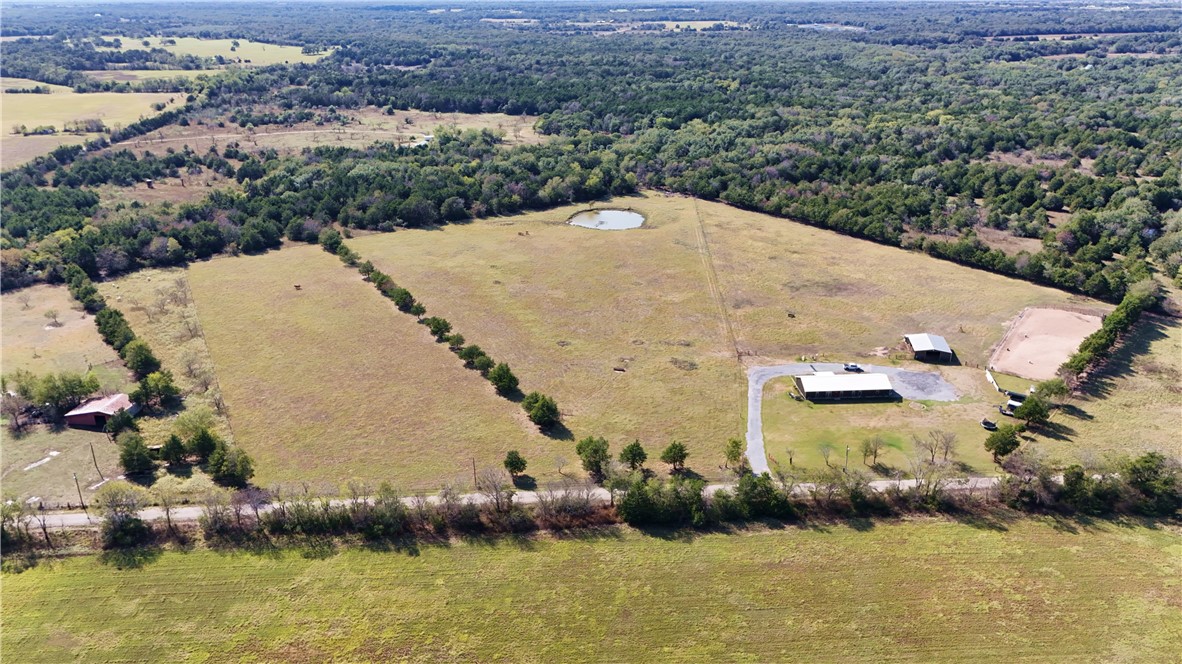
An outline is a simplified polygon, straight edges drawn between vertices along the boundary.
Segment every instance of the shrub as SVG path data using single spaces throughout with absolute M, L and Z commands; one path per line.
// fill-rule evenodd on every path
M 161 364 L 151 350 L 147 343 L 139 339 L 134 339 L 126 344 L 120 352 L 127 367 L 140 379 L 160 369 Z
M 586 437 L 578 442 L 576 446 L 576 452 L 582 461 L 582 467 L 598 482 L 605 476 L 606 466 L 610 460 L 609 443 L 602 437 Z
M 503 363 L 499 363 L 489 371 L 487 375 L 488 379 L 493 385 L 497 393 L 503 396 L 513 394 L 518 388 L 518 379 L 512 372 L 507 364 Z
M 126 431 L 119 436 L 117 440 L 119 447 L 119 455 L 120 463 L 126 474 L 132 475 L 150 472 L 155 466 L 143 438 L 139 433 L 132 431 Z
M 559 422 L 561 416 L 556 402 L 551 398 L 536 392 L 533 392 L 523 400 L 523 407 L 526 411 L 530 420 L 541 428 L 551 427 Z
M 508 452 L 503 463 L 505 468 L 513 477 L 525 472 L 527 466 L 527 462 L 523 456 L 516 450 Z

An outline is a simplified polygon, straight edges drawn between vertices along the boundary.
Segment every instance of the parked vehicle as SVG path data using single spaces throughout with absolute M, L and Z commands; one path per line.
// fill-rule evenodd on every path
M 846 363 L 844 366 L 844 370 L 848 372 L 854 372 L 859 373 L 865 371 L 859 364 L 853 363 Z
M 998 412 L 1005 416 L 1012 417 L 1014 416 L 1013 410 L 1006 406 L 998 405 Z
M 988 431 L 995 431 L 999 428 L 996 423 L 986 418 L 983 418 L 980 423 L 983 428 Z

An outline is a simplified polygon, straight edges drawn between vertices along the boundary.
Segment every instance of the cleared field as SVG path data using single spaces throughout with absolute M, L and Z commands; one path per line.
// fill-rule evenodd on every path
M 103 120 L 107 126 L 130 123 L 157 112 L 151 109 L 151 104 L 175 102 L 179 95 L 172 93 L 75 93 L 70 91 L 47 94 L 6 94 L 2 96 L 3 123 L 6 131 L 15 125 L 25 125 L 29 127 L 51 125 L 62 131 L 66 122 L 95 118 Z
M 845 463 L 845 449 L 849 446 L 849 468 L 862 470 L 873 475 L 889 476 L 893 471 L 910 472 L 909 459 L 925 455 L 915 449 L 912 435 L 924 438 L 933 430 L 952 433 L 957 436 L 956 453 L 948 459 L 958 463 L 958 471 L 986 475 L 996 473 L 996 468 L 983 446 L 987 432 L 978 424 L 983 416 L 997 420 L 997 395 L 979 370 L 964 368 L 944 368 L 940 371 L 953 382 L 963 397 L 956 402 L 812 403 L 793 401 L 788 393 L 792 386 L 791 379 L 778 379 L 768 383 L 764 392 L 763 422 L 766 451 L 785 471 L 824 470 L 825 464 L 822 448 L 831 449 L 829 464 L 841 468 Z M 887 444 L 874 467 L 868 459 L 864 465 L 860 449 L 862 441 L 875 435 L 881 435 Z M 788 449 L 793 453 L 790 467 Z
M 708 477 L 719 472 L 721 444 L 729 437 L 742 435 L 745 380 L 734 355 L 737 346 L 747 364 L 773 364 L 819 354 L 835 362 L 899 354 L 903 333 L 929 331 L 946 336 L 964 363 L 983 366 L 990 348 L 1000 340 L 1008 321 L 1026 306 L 1081 303 L 1067 294 L 767 216 L 687 198 L 650 194 L 615 201 L 649 217 L 644 228 L 628 231 L 597 231 L 564 224 L 578 206 L 437 229 L 368 236 L 349 242 L 358 252 L 386 271 L 469 338 L 513 366 L 527 387 L 555 395 L 576 435 L 604 435 L 617 446 L 636 437 L 654 448 L 676 438 L 689 444 L 694 468 Z M 971 377 L 967 394 L 979 394 L 982 404 L 939 406 L 938 411 L 958 411 L 951 428 L 966 433 L 989 411 L 983 374 Z M 1103 312 L 1108 307 L 1083 300 Z
M 326 557 L 287 552 L 274 554 L 166 553 L 137 569 L 118 570 L 91 556 L 48 563 L 3 579 L 4 650 L 32 663 L 70 660 L 137 661 L 158 659 L 164 642 L 173 661 L 570 661 L 759 661 L 842 662 L 855 661 L 1032 662 L 1173 661 L 1182 643 L 1179 579 L 1182 575 L 1182 539 L 1174 527 L 1057 524 L 1025 520 L 987 529 L 947 522 L 920 522 L 708 535 L 690 539 L 647 537 L 628 530 L 589 533 L 586 538 L 461 543 L 418 550 L 415 556 L 353 549 Z
M 109 41 L 117 38 L 122 40 L 122 51 L 150 48 L 162 48 L 177 54 L 201 57 L 214 57 L 221 56 L 228 61 L 259 66 L 287 63 L 313 63 L 325 57 L 327 53 L 316 55 L 304 55 L 300 46 L 277 45 L 247 40 L 237 40 L 238 46 L 234 45 L 235 40 L 225 39 L 204 39 L 188 37 L 169 37 L 176 44 L 165 44 L 162 37 L 136 38 L 123 36 L 121 37 L 104 37 Z M 148 46 L 144 46 L 143 41 L 148 41 Z
M 416 144 L 441 126 L 463 129 L 485 129 L 504 132 L 504 145 L 537 144 L 545 139 L 532 128 L 538 116 L 513 116 L 497 113 L 485 114 L 439 113 L 410 110 L 387 115 L 379 109 L 369 107 L 347 115 L 356 123 L 345 126 L 317 125 L 311 122 L 291 125 L 265 125 L 249 131 L 227 122 L 225 127 L 215 127 L 209 123 L 184 127 L 176 125 L 166 127 L 145 137 L 124 143 L 119 147 L 159 153 L 163 148 L 188 146 L 201 153 L 216 145 L 220 148 L 235 140 L 250 150 L 269 148 L 289 154 L 296 153 L 305 148 L 326 147 L 365 147 L 377 142 L 394 142 L 400 144 Z
M 1139 323 L 1125 344 L 1113 357 L 1104 371 L 1093 377 L 1086 396 L 1068 401 L 1066 408 L 1053 414 L 1051 429 L 1036 437 L 1034 445 L 1046 453 L 1049 459 L 1062 463 L 1102 459 L 1108 455 L 1134 455 L 1155 450 L 1176 458 L 1182 458 L 1182 365 L 1182 324 L 1179 320 L 1148 316 Z
M 92 93 L 80 94 L 65 90 L 47 94 L 0 94 L 0 122 L 4 132 L 0 136 L 0 151 L 5 169 L 22 164 L 61 145 L 80 144 L 101 136 L 96 133 L 61 134 L 67 122 L 91 119 L 101 119 L 107 127 L 125 125 L 157 113 L 150 107 L 156 103 L 175 103 L 184 97 L 169 93 Z M 11 129 L 23 125 L 31 129 L 38 126 L 55 126 L 59 135 L 33 136 L 13 135 Z
M 72 88 L 65 86 L 52 84 L 25 78 L 11 77 L 0 77 L 0 90 L 15 89 L 30 89 L 39 87 L 51 89 L 51 93 L 72 93 Z M 13 93 L 16 94 L 24 94 L 22 93 Z
M 29 429 L 20 436 L 14 436 L 5 427 L 0 433 L 3 444 L 0 480 L 5 498 L 12 497 L 26 501 L 32 500 L 33 507 L 43 504 L 48 509 L 69 504 L 78 505 L 78 493 L 73 474 L 76 473 L 84 499 L 88 501 L 103 480 L 114 478 L 122 472 L 118 462 L 118 449 L 104 433 L 73 429 L 51 430 L 41 424 Z M 101 478 L 95 464 L 95 459 L 102 474 Z
M 255 457 L 259 485 L 303 480 L 337 485 L 350 480 L 391 481 L 404 490 L 436 490 L 445 480 L 470 484 L 473 458 L 479 468 L 499 466 L 507 450 L 518 449 L 531 463 L 528 473 L 539 478 L 554 476 L 552 460 L 558 453 L 574 458 L 570 443 L 552 441 L 535 432 L 518 405 L 500 398 L 478 373 L 464 369 L 461 362 L 409 316 L 398 311 L 355 271 L 315 246 L 300 246 L 256 257 L 222 258 L 192 265 L 189 278 L 200 320 L 230 415 L 236 441 Z
M 95 326 L 93 317 L 83 311 L 64 286 L 37 285 L 14 291 L 7 291 L 0 295 L 0 333 L 3 339 L 3 373 L 9 373 L 23 368 L 37 374 L 65 371 L 85 372 L 91 370 L 97 375 L 105 388 L 116 390 L 123 389 L 131 384 L 130 376 L 115 351 L 103 342 Z M 51 310 L 57 311 L 60 326 L 54 325 L 44 314 Z
M 1023 311 L 1007 332 L 990 361 L 990 366 L 1004 373 L 1033 380 L 1046 380 L 1056 377 L 1058 368 L 1079 348 L 1080 343 L 1089 335 L 1101 328 L 1101 316 L 1063 310 L 1035 308 Z
M 148 80 L 183 78 L 193 78 L 199 75 L 214 73 L 209 71 L 199 70 L 100 70 L 82 71 L 85 75 L 100 81 L 134 82 Z
M 690 447 L 690 466 L 707 477 L 719 475 L 723 442 L 742 433 L 745 378 L 723 331 L 716 302 L 712 300 L 693 217 L 686 218 L 672 200 L 649 197 L 617 201 L 641 209 L 648 217 L 644 228 L 630 231 L 604 231 L 568 226 L 564 220 L 586 206 L 570 206 L 552 211 L 425 230 L 374 235 L 349 241 L 350 245 L 414 293 L 432 313 L 447 318 L 466 338 L 512 366 L 526 390 L 538 390 L 555 397 L 574 436 L 603 435 L 617 451 L 636 438 L 646 445 L 654 467 L 660 450 L 675 438 Z

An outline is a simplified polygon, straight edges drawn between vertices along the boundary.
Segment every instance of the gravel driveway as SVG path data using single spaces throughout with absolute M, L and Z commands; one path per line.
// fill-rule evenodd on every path
M 762 399 L 764 383 L 774 378 L 828 371 L 842 374 L 844 365 L 840 363 L 794 363 L 781 365 L 752 367 L 748 369 L 748 399 L 747 456 L 754 473 L 769 472 L 764 444 L 762 428 Z M 888 375 L 895 391 L 903 398 L 913 400 L 954 401 L 960 398 L 954 387 L 942 378 L 938 373 L 910 370 L 866 364 L 859 364 L 868 373 L 880 373 Z

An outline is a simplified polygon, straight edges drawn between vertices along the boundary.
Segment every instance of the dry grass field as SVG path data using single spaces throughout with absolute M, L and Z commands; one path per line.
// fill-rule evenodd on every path
M 136 335 L 148 342 L 164 368 L 172 372 L 176 385 L 182 390 L 183 404 L 180 410 L 204 408 L 214 414 L 215 431 L 221 436 L 230 440 L 234 439 L 228 420 L 217 413 L 216 396 L 219 392 L 217 378 L 190 290 L 187 271 L 179 268 L 142 270 L 98 285 L 110 305 L 123 312 Z M 139 417 L 141 430 L 149 445 L 163 444 L 172 431 L 174 412 Z
M 631 198 L 616 202 L 643 210 L 649 218 L 644 228 L 627 231 L 604 231 L 567 226 L 565 219 L 586 206 L 570 206 L 545 212 L 424 230 L 373 235 L 350 241 L 352 247 L 414 293 L 432 313 L 447 318 L 467 339 L 513 367 L 525 390 L 538 390 L 555 397 L 574 436 L 603 435 L 617 451 L 635 438 L 645 444 L 654 467 L 660 449 L 676 438 L 690 447 L 690 466 L 708 477 L 717 475 L 725 439 L 741 434 L 746 379 L 723 330 L 697 242 L 696 225 L 676 205 L 679 199 Z
M 435 490 L 450 480 L 470 486 L 472 458 L 479 468 L 499 466 L 507 450 L 517 449 L 532 463 L 527 472 L 540 479 L 555 477 L 553 458 L 561 454 L 574 458 L 570 443 L 550 440 L 537 433 L 517 404 L 500 398 L 478 373 L 464 369 L 460 361 L 409 316 L 398 311 L 355 271 L 315 246 L 301 246 L 254 257 L 222 258 L 192 265 L 189 277 L 199 316 L 227 406 L 237 442 L 255 458 L 258 484 L 303 481 L 337 486 L 351 480 L 390 481 L 405 490 Z
M 215 57 L 220 55 L 228 61 L 248 65 L 261 66 L 288 63 L 313 63 L 325 57 L 327 53 L 316 55 L 303 55 L 299 46 L 278 45 L 246 40 L 238 40 L 239 44 L 236 48 L 231 39 L 204 39 L 189 37 L 170 37 L 176 44 L 164 44 L 161 37 L 138 38 L 106 36 L 108 41 L 118 38 L 122 40 L 122 51 L 135 49 L 160 48 L 182 55 L 193 55 L 199 57 Z M 143 45 L 143 41 L 148 41 L 148 48 Z
M 100 81 L 137 82 L 147 80 L 185 78 L 192 78 L 202 75 L 207 75 L 215 72 L 199 70 L 152 69 L 146 70 L 136 70 L 123 69 L 119 70 L 98 70 L 82 71 L 89 77 Z
M 166 642 L 170 661 L 621 662 L 625 661 L 880 662 L 1170 662 L 1182 648 L 1182 537 L 1174 526 L 1060 523 L 1031 519 L 983 527 L 933 520 L 703 535 L 694 538 L 650 537 L 625 529 L 585 533 L 585 537 L 462 542 L 416 549 L 416 556 L 354 548 L 332 555 L 220 553 L 201 550 L 152 556 L 139 568 L 118 570 L 95 555 L 48 562 L 3 579 L 3 647 L 7 657 L 25 662 L 155 660 Z
M 85 313 L 64 286 L 36 285 L 18 290 L 4 292 L 0 299 L 0 334 L 3 340 L 3 373 L 10 373 L 21 368 L 37 374 L 65 371 L 85 372 L 92 369 L 106 389 L 122 390 L 130 385 L 130 377 L 115 351 L 104 343 L 95 326 L 93 317 Z M 53 325 L 44 314 L 51 310 L 57 311 L 60 325 Z M 28 306 L 23 302 L 28 297 Z
M 537 144 L 545 139 L 533 129 L 537 116 L 513 116 L 497 113 L 483 114 L 439 113 L 410 110 L 387 115 L 379 109 L 370 107 L 346 114 L 356 123 L 345 126 L 318 125 L 310 122 L 291 125 L 266 125 L 249 131 L 227 122 L 225 127 L 215 127 L 216 123 L 194 124 L 188 127 L 170 126 L 140 138 L 120 144 L 119 148 L 159 153 L 168 147 L 179 148 L 185 145 L 202 154 L 215 144 L 220 148 L 235 140 L 250 151 L 270 148 L 286 154 L 297 153 L 306 148 L 324 147 L 344 147 L 363 148 L 376 142 L 417 143 L 443 125 L 463 129 L 487 129 L 504 133 L 504 145 Z
M 78 144 L 97 138 L 100 134 L 61 134 L 67 122 L 99 118 L 109 127 L 125 125 L 155 114 L 151 104 L 183 101 L 183 96 L 169 93 L 95 93 L 77 94 L 65 87 L 50 94 L 0 94 L 0 125 L 3 129 L 0 139 L 0 155 L 5 169 L 20 165 L 61 145 Z M 21 125 L 31 128 L 38 126 L 53 126 L 59 131 L 58 135 L 32 136 L 13 135 L 12 128 Z M 24 81 L 24 79 L 4 79 L 4 85 L 10 87 L 9 81 Z M 29 81 L 33 86 L 39 83 Z
M 929 331 L 945 335 L 964 364 L 983 366 L 990 348 L 1003 336 L 1008 320 L 1030 305 L 1109 307 L 1067 294 L 779 219 L 688 198 L 651 194 L 617 200 L 613 204 L 637 209 L 649 217 L 644 228 L 628 231 L 599 231 L 568 226 L 565 221 L 579 206 L 442 228 L 363 237 L 350 243 L 473 341 L 513 366 L 527 387 L 555 395 L 576 435 L 605 435 L 616 447 L 637 437 L 654 450 L 675 438 L 690 445 L 694 468 L 708 477 L 718 476 L 722 442 L 741 433 L 746 382 L 734 352 L 737 344 L 746 365 L 780 363 L 815 354 L 837 362 L 896 353 L 905 332 Z M 901 435 L 936 422 L 975 441 L 992 402 L 983 375 L 963 378 L 968 401 L 936 407 L 907 426 Z M 895 425 L 897 417 L 866 416 L 857 423 L 813 423 L 820 431 L 831 425 L 835 436 Z M 983 455 L 974 450 L 965 461 L 981 471 Z M 780 457 L 786 444 L 780 441 L 769 448 Z

